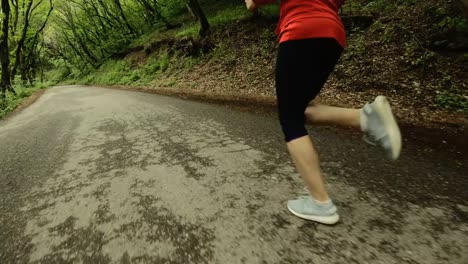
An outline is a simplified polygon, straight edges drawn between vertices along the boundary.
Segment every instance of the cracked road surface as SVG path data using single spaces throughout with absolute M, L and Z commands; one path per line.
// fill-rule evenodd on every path
M 333 227 L 306 222 L 289 214 L 285 205 L 287 200 L 303 192 L 301 180 L 291 164 L 275 116 L 238 111 L 224 107 L 135 92 L 89 87 L 72 86 L 51 88 L 34 104 L 15 116 L 0 122 L 0 263 L 262 263 L 298 263 L 327 264 L 334 263 L 431 264 L 435 263 L 468 264 L 468 189 L 466 155 L 450 147 L 438 148 L 406 139 L 402 159 L 394 163 L 387 162 L 379 151 L 362 143 L 359 135 L 331 128 L 310 128 L 320 152 L 329 189 L 340 210 L 342 222 Z

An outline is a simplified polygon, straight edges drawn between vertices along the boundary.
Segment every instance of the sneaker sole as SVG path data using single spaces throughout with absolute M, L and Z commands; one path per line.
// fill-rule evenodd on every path
M 388 136 L 390 142 L 391 148 L 391 153 L 390 157 L 394 160 L 398 159 L 400 155 L 402 147 L 401 134 L 400 130 L 392 112 L 389 102 L 385 96 L 378 96 L 375 100 L 375 109 L 377 114 L 383 122 L 384 128 Z
M 323 224 L 329 225 L 333 225 L 336 224 L 339 220 L 340 219 L 338 214 L 334 213 L 336 214 L 329 216 L 322 216 L 306 215 L 299 213 L 298 213 L 293 210 L 288 206 L 288 210 L 294 215 L 300 218 L 304 219 L 309 220 Z

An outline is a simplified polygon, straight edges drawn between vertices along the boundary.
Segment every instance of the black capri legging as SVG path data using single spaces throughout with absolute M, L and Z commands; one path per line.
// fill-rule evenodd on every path
M 280 43 L 277 59 L 276 72 L 276 90 L 280 123 L 287 142 L 308 135 L 305 125 L 305 110 L 309 103 L 317 96 L 332 72 L 341 55 L 343 49 L 334 38 L 314 38 L 312 39 L 307 39 L 288 41 Z

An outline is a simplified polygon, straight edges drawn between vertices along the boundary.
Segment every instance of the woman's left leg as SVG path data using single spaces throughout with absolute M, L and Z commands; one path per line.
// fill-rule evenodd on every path
M 309 102 L 315 98 L 331 73 L 343 49 L 332 39 L 307 39 L 281 43 L 279 49 L 276 74 L 276 86 L 280 121 L 286 140 L 289 152 L 310 193 L 311 197 L 288 201 L 288 208 L 294 214 L 300 217 L 326 224 L 335 224 L 339 219 L 336 208 L 328 196 L 320 169 L 319 158 L 305 127 L 305 112 Z

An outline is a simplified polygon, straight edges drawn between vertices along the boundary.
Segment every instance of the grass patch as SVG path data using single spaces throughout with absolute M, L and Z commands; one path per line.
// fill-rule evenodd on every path
M 276 4 L 271 4 L 269 5 L 265 5 L 260 7 L 259 11 L 262 16 L 273 17 L 278 17 L 280 12 L 280 5 Z
M 143 63 L 137 65 L 128 59 L 120 60 L 109 60 L 97 70 L 92 72 L 82 79 L 78 80 L 78 83 L 86 84 L 109 85 L 142 86 L 148 85 L 159 77 L 164 73 L 169 73 L 173 71 L 185 68 L 190 68 L 197 62 L 196 58 L 181 56 L 177 54 L 169 55 L 168 50 L 163 50 L 158 54 L 154 54 Z
M 156 31 L 146 34 L 143 35 L 134 40 L 129 46 L 129 48 L 137 47 L 139 46 L 143 46 L 156 40 L 160 38 L 162 33 L 159 31 Z
M 20 105 L 22 101 L 29 97 L 35 91 L 49 87 L 52 84 L 48 82 L 44 83 L 37 82 L 33 87 L 15 86 L 14 88 L 16 95 L 9 92 L 7 93 L 5 98 L 0 98 L 0 119 L 10 112 L 16 109 Z
M 236 21 L 237 20 L 242 19 L 251 15 L 249 11 L 243 6 L 231 6 L 233 7 L 226 8 L 217 12 L 213 15 L 207 18 L 212 26 L 220 26 L 232 21 Z
M 99 69 L 91 73 L 85 77 L 82 81 L 83 83 L 88 84 L 116 85 L 123 85 L 127 84 L 131 80 L 137 80 L 138 78 L 134 74 L 131 68 L 130 63 L 126 60 L 109 60 L 102 65 Z
M 468 98 L 464 96 L 455 93 L 449 92 L 443 92 L 436 97 L 436 103 L 441 107 L 445 109 L 459 110 L 468 111 Z
M 178 37 L 191 37 L 195 38 L 198 37 L 199 27 L 201 27 L 197 24 L 193 24 L 182 28 L 182 29 L 177 32 L 175 36 Z

